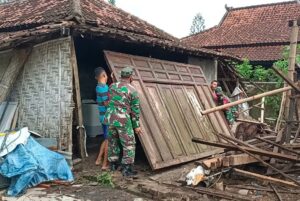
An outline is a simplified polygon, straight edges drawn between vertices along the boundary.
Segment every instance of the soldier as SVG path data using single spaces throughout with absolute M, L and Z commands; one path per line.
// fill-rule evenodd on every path
M 110 87 L 110 100 L 104 120 L 105 124 L 109 125 L 109 129 L 108 138 L 109 142 L 108 159 L 110 163 L 111 170 L 114 171 L 116 170 L 119 162 L 119 158 L 121 150 L 119 145 L 121 145 L 122 151 L 122 158 L 121 162 L 122 166 L 122 172 L 123 176 L 133 176 L 137 173 L 133 171 L 133 167 L 135 156 L 135 144 L 136 144 L 134 132 L 137 134 L 141 133 L 139 122 L 140 112 L 140 102 L 137 91 L 131 84 L 133 80 L 132 76 L 133 74 L 133 69 L 129 67 L 125 67 L 121 72 L 121 82 L 113 83 Z

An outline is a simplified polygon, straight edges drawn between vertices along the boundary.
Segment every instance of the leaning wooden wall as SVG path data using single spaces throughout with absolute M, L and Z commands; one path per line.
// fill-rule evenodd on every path
M 72 118 L 74 105 L 72 96 L 73 94 L 72 90 L 73 86 L 72 79 L 73 74 L 70 60 L 71 58 L 71 38 L 63 38 L 42 43 L 34 46 L 30 55 L 22 71 L 19 75 L 13 90 L 12 100 L 20 103 L 20 112 L 18 122 L 18 126 L 21 127 L 27 126 L 31 130 L 40 134 L 46 138 L 54 138 L 58 140 L 59 149 L 68 151 L 72 151 Z

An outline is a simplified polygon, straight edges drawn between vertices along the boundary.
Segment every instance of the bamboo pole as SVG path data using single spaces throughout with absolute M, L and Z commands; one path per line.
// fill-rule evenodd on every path
M 222 110 L 233 106 L 241 104 L 247 102 L 262 98 L 263 97 L 270 96 L 279 93 L 287 91 L 292 89 L 292 87 L 288 86 L 289 87 L 285 87 L 278 89 L 270 91 L 256 95 L 243 99 L 238 100 L 233 102 L 212 108 L 202 111 L 200 112 L 204 115 L 214 112 Z
M 261 115 L 260 119 L 261 123 L 264 123 L 265 115 L 265 97 L 263 97 L 261 101 L 262 105 L 261 103 L 261 109 L 262 107 L 261 111 Z

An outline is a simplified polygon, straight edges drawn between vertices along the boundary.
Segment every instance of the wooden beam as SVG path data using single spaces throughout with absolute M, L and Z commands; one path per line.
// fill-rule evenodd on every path
M 291 149 L 285 147 L 281 145 L 276 143 L 269 140 L 258 137 L 255 137 L 255 138 L 260 140 L 262 141 L 278 147 L 283 150 L 287 151 L 291 153 L 293 153 L 297 155 L 300 155 L 300 153 L 297 152 Z
M 79 135 L 77 136 L 79 148 L 79 153 L 81 158 L 84 158 L 88 156 L 87 154 L 86 147 L 86 135 L 84 130 L 83 121 L 82 107 L 81 98 L 80 88 L 79 77 L 77 62 L 75 50 L 74 42 L 75 41 L 71 40 L 71 63 L 73 71 L 74 84 L 75 92 L 75 100 L 77 108 L 77 112 L 75 112 L 75 113 L 77 120 L 77 127 L 78 133 Z
M 233 171 L 242 176 L 243 176 L 260 180 L 264 182 L 266 181 L 270 183 L 274 183 L 277 184 L 291 186 L 295 187 L 299 186 L 297 185 L 293 182 L 291 182 L 275 178 L 255 173 L 242 170 L 241 169 L 233 168 Z
M 237 139 L 226 136 L 222 134 L 218 134 L 218 136 L 222 137 L 224 139 L 230 144 L 234 146 L 240 150 L 241 151 L 253 157 L 258 160 L 264 165 L 268 167 L 282 175 L 284 177 L 290 180 L 299 186 L 300 186 L 300 182 L 290 176 L 286 174 L 280 170 L 262 160 L 261 158 L 253 154 L 237 145 L 233 143 L 233 142 L 241 144 Z M 243 142 L 242 144 L 244 144 Z
M 288 161 L 300 162 L 300 159 L 299 159 L 296 157 L 279 153 L 275 153 L 263 150 L 260 150 L 249 147 L 242 146 L 238 146 L 245 150 L 251 153 L 259 155 L 268 157 L 275 158 Z M 224 143 L 217 142 L 213 142 L 205 140 L 198 138 L 193 138 L 192 141 L 198 143 L 204 144 L 206 145 L 218 147 L 223 148 L 230 150 L 239 150 L 238 148 L 232 145 Z
M 243 99 L 238 100 L 230 103 L 219 106 L 202 111 L 200 112 L 204 115 L 214 112 L 218 111 L 234 106 L 247 102 L 262 98 L 263 97 L 274 95 L 278 93 L 280 93 L 291 90 L 293 88 L 289 86 L 287 87 L 285 87 L 278 89 L 270 91 L 256 95 Z
M 236 166 L 248 164 L 260 162 L 258 160 L 246 154 L 239 154 L 237 155 L 227 156 L 229 161 L 229 165 L 232 166 Z M 264 160 L 268 160 L 269 158 L 267 157 L 261 158 Z
M 272 68 L 276 74 L 280 76 L 283 80 L 299 93 L 300 93 L 300 90 L 294 81 L 290 79 L 290 78 L 285 75 L 273 65 Z

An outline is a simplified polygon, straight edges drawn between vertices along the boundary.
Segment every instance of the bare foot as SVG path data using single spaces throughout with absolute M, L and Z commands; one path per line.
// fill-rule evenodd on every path
M 96 167 L 97 166 L 100 166 L 101 164 L 101 159 L 97 159 L 95 162 Z
M 102 166 L 101 170 L 103 171 L 107 171 L 109 168 L 109 166 L 107 164 L 106 166 Z

